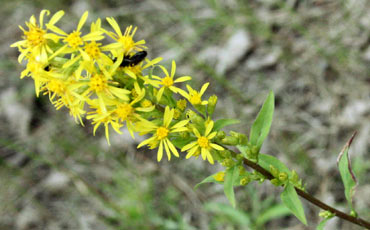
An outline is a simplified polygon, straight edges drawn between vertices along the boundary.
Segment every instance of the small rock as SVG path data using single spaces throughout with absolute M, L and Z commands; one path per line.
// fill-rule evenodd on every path
M 15 223 L 17 227 L 17 229 L 23 230 L 33 228 L 31 229 L 35 229 L 33 227 L 38 225 L 40 223 L 41 219 L 40 213 L 39 212 L 36 208 L 31 205 L 28 205 L 17 215 Z
M 370 47 L 369 45 L 365 51 L 362 56 L 364 59 L 364 60 L 369 61 L 370 61 Z
M 247 62 L 247 68 L 250 70 L 259 70 L 259 69 L 267 67 L 272 66 L 277 62 L 282 53 L 282 50 L 279 48 L 273 48 L 273 50 L 267 53 L 266 54 L 267 50 L 263 50 L 259 52 L 257 52 L 257 54 L 251 57 Z
M 18 100 L 17 94 L 17 90 L 13 88 L 10 88 L 3 91 L 0 95 L 0 115 L 3 114 L 9 122 L 11 127 L 20 138 L 26 138 L 28 134 L 28 130 L 31 117 L 31 114 L 29 110 L 25 105 L 21 104 Z
M 233 66 L 243 55 L 245 55 L 252 46 L 252 44 L 250 36 L 248 32 L 244 30 L 239 30 L 233 35 L 231 37 L 227 42 L 225 46 L 225 47 L 222 48 L 218 54 L 218 62 L 216 68 L 216 72 L 219 74 L 223 74 L 227 71 L 226 70 Z
M 213 47 L 208 47 L 202 51 L 200 52 L 199 57 L 198 55 L 199 60 L 203 61 L 211 65 L 217 64 L 216 63 L 218 59 L 218 56 L 220 52 L 220 49 L 221 48 L 212 46 Z
M 342 124 L 352 126 L 359 123 L 364 115 L 365 114 L 370 110 L 370 101 L 366 100 L 355 100 L 357 101 L 350 102 L 345 108 L 342 114 L 341 115 L 340 120 Z
M 48 177 L 44 180 L 43 185 L 44 183 L 45 188 L 51 191 L 59 191 L 66 187 L 68 184 L 70 180 L 70 178 L 64 173 L 56 171 L 55 171 L 51 173 L 50 173 Z

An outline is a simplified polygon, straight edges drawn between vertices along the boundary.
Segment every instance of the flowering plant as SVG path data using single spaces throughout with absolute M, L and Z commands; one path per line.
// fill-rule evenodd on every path
M 99 127 L 104 126 L 106 138 L 109 144 L 109 135 L 112 130 L 121 134 L 121 129 L 125 124 L 133 139 L 136 132 L 140 135 L 151 134 L 149 138 L 141 142 L 137 147 L 147 146 L 151 149 L 157 149 L 157 160 L 161 162 L 165 151 L 168 161 L 172 156 L 179 157 L 179 150 L 186 153 L 186 159 L 199 156 L 211 164 L 220 163 L 225 169 L 203 180 L 200 184 L 211 182 L 223 184 L 225 194 L 235 208 L 234 187 L 246 185 L 253 181 L 264 182 L 267 178 L 274 186 L 283 186 L 284 190 L 281 195 L 281 200 L 302 223 L 307 224 L 303 208 L 298 195 L 325 210 L 324 220 L 337 216 L 362 226 L 369 227 L 369 223 L 359 218 L 351 205 L 355 179 L 349 163 L 348 152 L 350 142 L 346 145 L 339 158 L 339 166 L 346 190 L 346 196 L 352 210 L 352 215 L 348 215 L 321 202 L 309 195 L 297 173 L 288 169 L 284 164 L 273 156 L 260 153 L 261 147 L 269 132 L 274 110 L 274 94 L 270 92 L 251 128 L 249 137 L 242 133 L 231 131 L 228 136 L 222 129 L 226 126 L 238 123 L 235 119 L 214 119 L 214 113 L 218 98 L 215 94 L 205 100 L 204 95 L 210 83 L 205 83 L 199 91 L 186 84 L 186 92 L 179 84 L 191 81 L 191 76 L 176 76 L 176 64 L 174 60 L 170 70 L 159 64 L 162 58 L 146 59 L 147 49 L 144 40 L 133 41 L 137 27 L 128 26 L 123 33 L 114 18 L 106 18 L 112 29 L 102 28 L 101 18 L 90 24 L 88 33 L 82 35 L 89 12 L 83 13 L 76 29 L 72 33 L 68 33 L 56 26 L 65 12 L 59 10 L 45 23 L 45 16 L 51 15 L 49 11 L 42 10 L 38 22 L 33 15 L 26 24 L 27 28 L 20 27 L 24 34 L 23 39 L 11 45 L 20 51 L 18 62 L 27 61 L 26 69 L 21 73 L 21 78 L 31 77 L 34 82 L 36 95 L 47 94 L 52 104 L 58 109 L 66 107 L 77 123 L 83 124 L 84 117 L 94 125 L 94 134 Z M 239 153 L 231 150 L 234 146 L 239 149 Z M 159 68 L 159 75 L 155 75 L 155 68 Z M 252 167 L 253 171 L 247 171 L 246 166 Z M 110 43 L 105 42 L 108 38 L 114 41 Z

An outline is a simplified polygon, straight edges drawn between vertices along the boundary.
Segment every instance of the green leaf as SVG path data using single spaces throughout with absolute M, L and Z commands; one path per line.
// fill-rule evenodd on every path
M 305 225 L 307 226 L 307 223 L 302 204 L 296 192 L 294 187 L 291 183 L 287 183 L 284 189 L 284 190 L 281 194 L 281 199 L 286 207 Z
M 258 147 L 259 150 L 262 145 L 263 143 L 269 132 L 271 125 L 273 116 L 274 108 L 274 95 L 272 91 L 271 91 L 268 96 L 264 103 L 253 124 L 250 133 L 250 141 L 253 145 Z
M 195 185 L 194 189 L 196 189 L 201 185 L 207 183 L 217 183 L 221 184 L 224 182 L 216 181 L 214 177 L 217 173 L 209 176 L 199 183 Z
M 240 121 L 235 119 L 221 119 L 217 120 L 214 124 L 214 126 L 213 130 L 217 131 L 221 129 L 226 126 L 240 123 Z
M 239 170 L 237 166 L 234 166 L 234 167 L 227 169 L 225 173 L 224 190 L 224 192 L 226 196 L 230 202 L 232 206 L 232 207 L 236 208 L 236 204 L 234 190 L 234 181 L 238 178 L 239 174 Z
M 277 169 L 281 172 L 285 172 L 290 176 L 291 176 L 291 172 L 287 166 L 278 159 L 275 157 L 270 155 L 264 154 L 259 154 L 259 165 L 268 171 L 270 171 L 270 165 L 274 166 Z
M 351 163 L 349 156 L 349 149 L 352 142 L 356 134 L 355 132 L 350 139 L 343 148 L 338 157 L 337 162 L 342 180 L 345 188 L 345 196 L 352 211 L 356 212 L 355 211 L 353 207 L 352 198 L 354 194 L 357 182 L 357 180 L 352 170 Z
M 270 207 L 268 207 L 268 209 L 262 213 L 258 215 L 258 217 L 256 221 L 256 225 L 258 226 L 262 226 L 267 222 L 273 219 L 285 216 L 290 214 L 290 211 L 285 205 L 281 204 L 277 204 L 277 205 Z
M 228 222 L 230 221 L 231 222 L 239 225 L 244 227 L 251 227 L 251 219 L 248 213 L 241 210 L 240 210 L 230 207 L 230 205 L 223 204 L 221 203 L 211 202 L 205 204 L 204 207 L 206 211 L 211 212 L 218 216 L 216 216 L 216 218 L 221 216 L 220 215 L 228 217 Z
M 318 225 L 316 229 L 319 230 L 324 230 L 324 228 L 326 224 L 327 221 L 333 217 L 329 217 L 331 218 L 326 218 L 321 221 Z
M 171 141 L 175 146 L 176 147 L 180 149 L 192 141 L 191 139 L 187 138 L 175 137 L 177 138 L 172 139 Z

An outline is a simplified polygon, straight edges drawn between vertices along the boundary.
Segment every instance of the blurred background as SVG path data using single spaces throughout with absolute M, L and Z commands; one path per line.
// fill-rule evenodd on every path
M 41 1 L 2 0 L 0 10 L 0 219 L 0 230 L 45 229 L 49 230 L 76 229 L 88 230 L 103 229 L 218 230 L 259 229 L 315 229 L 320 220 L 318 208 L 302 200 L 309 225 L 305 227 L 280 204 L 279 197 L 281 190 L 267 182 L 262 184 L 252 183 L 236 190 L 237 208 L 233 209 L 228 203 L 220 185 L 207 184 L 194 191 L 193 186 L 209 175 L 223 169 L 218 165 L 211 165 L 199 159 L 177 159 L 156 163 L 156 152 L 143 148 L 137 151 L 136 146 L 144 137 L 132 141 L 127 131 L 122 135 L 112 134 L 110 148 L 107 144 L 101 128 L 94 138 L 90 123 L 84 127 L 77 125 L 65 109 L 55 110 L 46 96 L 35 97 L 33 81 L 28 78 L 20 81 L 19 76 L 24 66 L 17 63 L 18 52 L 10 44 L 21 39 L 20 26 L 33 14 L 37 16 L 42 9 L 48 9 L 53 13 L 62 9 L 67 13 L 57 25 L 66 31 L 73 31 L 83 11 L 89 10 L 88 23 L 98 18 L 113 17 L 120 23 L 122 29 L 131 24 L 139 27 L 134 40 L 146 39 L 149 58 L 164 57 L 162 64 L 168 67 L 173 59 L 178 63 L 177 76 L 188 75 L 193 77 L 193 86 L 198 88 L 208 80 L 211 84 L 206 95 L 216 94 L 220 97 L 215 118 L 239 118 L 243 123 L 229 128 L 246 134 L 270 89 L 276 94 L 276 109 L 270 135 L 261 152 L 276 156 L 299 173 L 311 194 L 327 203 L 347 212 L 343 186 L 336 165 L 337 155 L 354 131 L 358 132 L 350 151 L 353 165 L 359 182 L 355 197 L 355 206 L 361 217 L 370 221 L 370 11 L 370 0 L 256 0 L 252 1 L 230 0 L 186 1 L 154 0 L 148 1 L 90 0 Z M 328 222 L 326 229 L 362 229 L 335 217 Z M 110 28 L 104 20 L 104 28 Z

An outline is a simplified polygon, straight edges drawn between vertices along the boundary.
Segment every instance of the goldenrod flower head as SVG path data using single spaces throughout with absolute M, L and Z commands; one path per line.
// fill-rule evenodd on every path
M 74 31 L 68 35 L 64 40 L 64 42 L 68 43 L 68 44 L 71 48 L 76 49 L 80 46 L 83 45 L 83 41 L 81 37 L 81 32 L 79 31 Z
M 84 49 L 84 50 L 89 56 L 90 57 L 93 59 L 98 59 L 100 57 L 101 53 L 100 46 L 103 44 L 99 43 L 94 42 L 96 41 L 91 41 L 93 42 L 86 43 Z
M 202 101 L 201 97 L 202 97 L 206 90 L 209 84 L 210 83 L 205 83 L 202 87 L 200 91 L 199 92 L 193 89 L 188 85 L 186 85 L 187 89 L 188 89 L 188 93 L 179 91 L 181 92 L 178 92 L 184 97 L 193 105 L 205 105 L 209 103 L 206 101 Z
M 87 119 L 91 119 L 93 120 L 92 124 L 94 125 L 94 131 L 93 129 L 94 136 L 98 127 L 102 124 L 104 124 L 105 130 L 105 134 L 108 144 L 109 145 L 110 145 L 109 132 L 109 125 L 113 126 L 112 127 L 117 133 L 121 134 L 123 133 L 119 130 L 122 126 L 123 125 L 119 123 L 111 113 L 99 113 L 98 111 L 98 113 L 91 115 L 87 116 Z
M 141 93 L 139 94 L 138 94 L 136 98 L 129 103 L 123 102 L 122 104 L 121 102 L 116 104 L 116 109 L 113 111 L 120 122 L 126 122 L 127 127 L 133 139 L 135 138 L 134 136 L 135 126 L 135 122 L 143 118 L 136 112 L 149 112 L 153 111 L 155 106 L 151 105 L 146 107 L 134 107 L 137 103 L 143 99 L 145 95 L 145 91 L 144 89 L 142 90 L 137 90 Z
M 174 119 L 177 119 L 175 120 L 179 119 L 182 114 L 182 112 L 178 109 L 176 107 L 174 114 Z
M 211 140 L 215 137 L 217 133 L 216 131 L 212 132 L 211 132 L 213 128 L 215 122 L 211 121 L 206 125 L 204 135 L 201 135 L 197 129 L 194 126 L 192 131 L 197 138 L 197 140 L 190 143 L 184 146 L 181 150 L 182 151 L 188 151 L 186 158 L 187 159 L 195 155 L 196 152 L 200 150 L 202 155 L 203 160 L 207 159 L 211 164 L 214 164 L 214 161 L 212 155 L 210 151 L 214 149 L 220 151 L 225 149 L 219 145 L 212 143 Z
M 157 76 L 153 76 L 153 78 L 159 80 L 157 83 L 158 85 L 162 85 L 162 87 L 160 88 L 156 97 L 159 102 L 161 98 L 165 89 L 168 89 L 175 93 L 180 93 L 184 94 L 187 93 L 183 90 L 179 88 L 174 86 L 174 83 L 178 83 L 187 81 L 191 80 L 191 77 L 189 76 L 184 76 L 174 80 L 174 77 L 176 69 L 176 65 L 175 61 L 172 61 L 171 75 L 169 75 L 168 71 L 163 66 L 159 65 L 165 75 L 165 77 L 161 78 Z
M 184 99 L 180 99 L 182 100 L 178 100 L 176 104 L 176 106 L 179 110 L 184 111 L 187 106 L 187 101 Z
M 104 91 L 105 90 L 108 88 L 108 82 L 105 76 L 101 74 L 94 74 L 90 79 L 89 86 L 91 91 L 100 92 Z
M 118 105 L 116 110 L 115 111 L 115 112 L 121 121 L 125 121 L 126 120 L 133 114 L 135 110 L 130 104 L 126 103 L 123 103 Z
M 56 95 L 61 96 L 64 94 L 67 88 L 66 82 L 60 79 L 57 79 L 51 78 L 47 83 L 43 90 L 49 91 L 45 93 L 48 93 L 51 100 L 54 99 L 54 98 Z
M 76 51 L 82 52 L 81 46 L 85 45 L 85 42 L 92 41 L 96 41 L 104 39 L 103 31 L 94 31 L 82 36 L 81 34 L 81 30 L 85 23 L 87 19 L 88 15 L 88 11 L 85 11 L 81 17 L 76 29 L 72 33 L 68 34 L 59 28 L 53 25 L 48 24 L 47 26 L 50 30 L 59 35 L 57 37 L 63 40 L 65 44 L 60 48 L 56 51 L 54 53 L 50 58 L 53 58 L 60 54 L 73 52 Z M 78 55 L 65 64 L 64 68 L 73 64 L 82 57 Z
M 145 108 L 153 107 L 151 106 L 153 105 L 151 101 L 147 99 L 145 99 L 141 102 L 141 106 Z
M 19 49 L 20 53 L 18 60 L 27 59 L 27 68 L 21 73 L 21 78 L 29 76 L 34 80 L 36 95 L 42 92 L 49 95 L 50 102 L 58 109 L 66 107 L 77 122 L 82 123 L 83 116 L 90 120 L 93 125 L 94 133 L 103 124 L 106 138 L 109 144 L 109 131 L 112 127 L 117 133 L 121 133 L 120 128 L 125 125 L 134 139 L 134 131 L 141 135 L 149 133 L 153 136 L 139 143 L 138 148 L 147 145 L 151 149 L 157 148 L 157 160 L 161 161 L 165 150 L 169 161 L 172 155 L 179 157 L 178 151 L 173 143 L 174 139 L 180 139 L 197 138 L 183 147 L 181 151 L 188 151 L 186 158 L 201 156 L 212 164 L 214 163 L 212 152 L 223 150 L 221 146 L 214 143 L 213 139 L 217 133 L 213 131 L 214 122 L 199 115 L 206 113 L 205 108 L 196 105 L 206 105 L 208 101 L 202 101 L 202 97 L 210 83 L 204 84 L 198 92 L 187 85 L 187 92 L 180 88 L 176 84 L 191 80 L 190 76 L 175 77 L 176 71 L 176 62 L 172 61 L 171 70 L 167 70 L 164 66 L 158 64 L 163 58 L 145 59 L 135 60 L 134 55 L 138 52 L 146 49 L 144 40 L 135 42 L 134 38 L 137 28 L 129 25 L 123 33 L 114 18 L 106 18 L 112 28 L 113 32 L 103 29 L 100 18 L 90 24 L 90 31 L 86 35 L 82 30 L 86 23 L 88 15 L 87 11 L 83 13 L 74 31 L 68 33 L 55 26 L 65 13 L 60 11 L 53 15 L 48 22 L 44 24 L 44 16 L 49 15 L 49 11 L 42 10 L 38 22 L 33 15 L 26 24 L 27 29 L 21 28 L 24 33 L 23 40 L 11 45 Z M 162 76 L 153 76 L 151 70 L 146 71 L 149 75 L 143 76 L 143 70 L 160 66 Z M 188 113 L 189 119 L 182 120 L 188 101 L 194 105 L 195 110 Z M 109 36 L 115 41 L 106 45 L 102 40 Z M 185 98 L 177 101 L 174 95 L 178 93 Z M 167 100 L 161 100 L 164 94 Z
M 137 27 L 135 27 L 132 32 L 132 25 L 126 28 L 124 34 L 122 34 L 121 30 L 118 24 L 115 19 L 111 17 L 107 17 L 106 19 L 110 25 L 111 25 L 115 32 L 115 34 L 112 32 L 108 32 L 106 31 L 107 34 L 115 40 L 121 45 L 120 51 L 119 51 L 113 54 L 118 57 L 121 52 L 123 55 L 127 55 L 134 51 L 140 51 L 146 48 L 144 45 L 146 41 L 142 40 L 138 41 L 139 42 L 134 42 L 133 37 L 134 36 L 137 29 Z
M 150 121 L 142 119 L 137 125 L 142 134 L 152 132 L 153 136 L 150 138 L 145 140 L 138 145 L 138 149 L 144 145 L 156 145 L 157 142 L 159 142 L 159 146 L 157 154 L 157 160 L 160 161 L 163 156 L 163 148 L 165 148 L 167 155 L 169 161 L 171 158 L 171 153 L 177 157 L 180 157 L 177 150 L 169 138 L 171 133 L 175 133 L 187 131 L 186 124 L 190 121 L 186 120 L 180 121 L 173 125 L 171 125 L 173 118 L 174 113 L 174 109 L 171 109 L 167 106 L 165 109 L 162 125 L 158 125 Z
M 10 47 L 17 47 L 21 53 L 18 58 L 18 61 L 21 62 L 25 57 L 28 58 L 32 57 L 38 61 L 45 64 L 48 60 L 48 54 L 53 52 L 51 48 L 48 45 L 47 41 L 52 40 L 57 43 L 58 37 L 53 34 L 47 33 L 47 31 L 44 27 L 44 16 L 51 13 L 47 10 L 42 10 L 39 17 L 39 22 L 38 24 L 34 15 L 31 16 L 30 21 L 25 23 L 29 30 L 27 30 L 20 26 L 20 29 L 24 32 L 23 40 L 13 43 Z M 51 19 L 48 24 L 54 24 L 63 16 L 64 12 L 59 10 Z
M 221 171 L 219 172 L 215 175 L 213 177 L 216 181 L 223 182 L 224 181 L 225 173 L 226 172 Z

